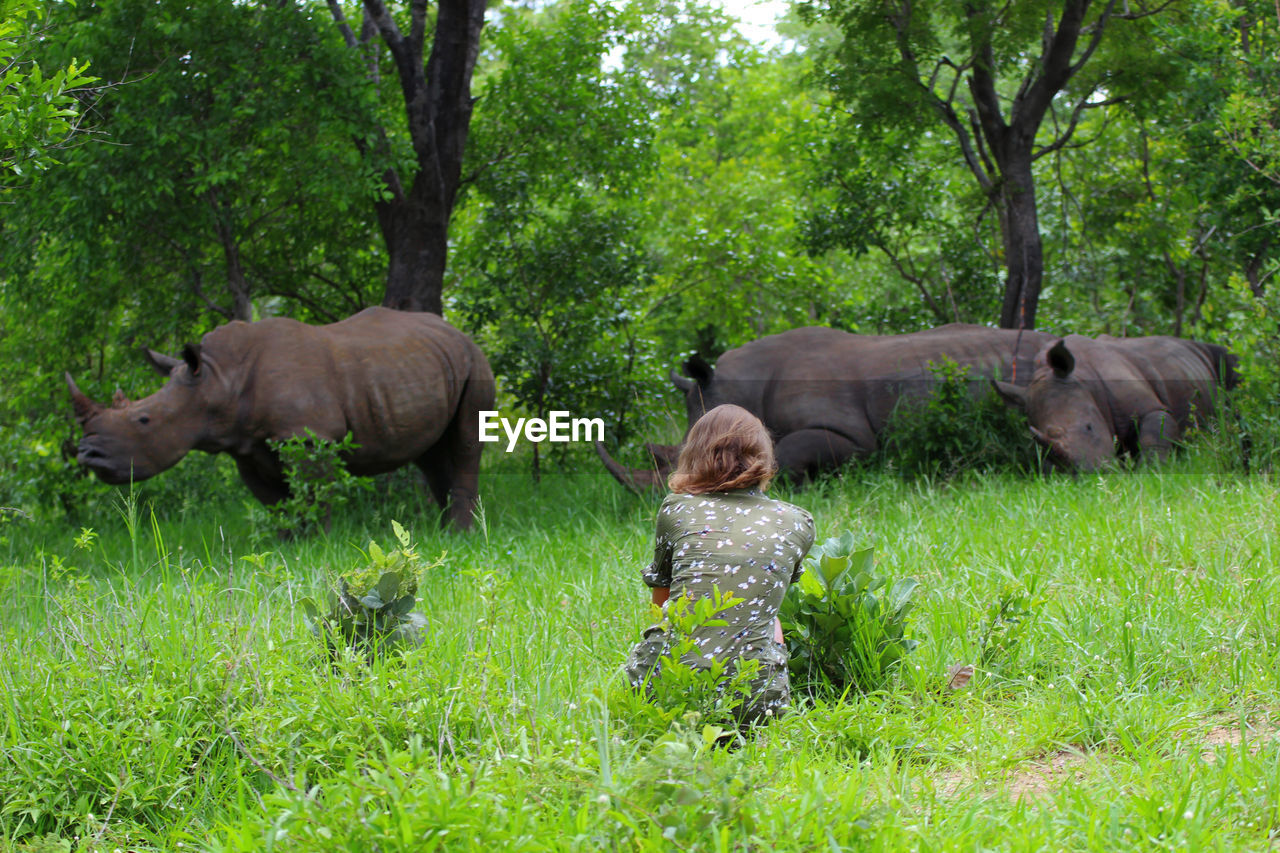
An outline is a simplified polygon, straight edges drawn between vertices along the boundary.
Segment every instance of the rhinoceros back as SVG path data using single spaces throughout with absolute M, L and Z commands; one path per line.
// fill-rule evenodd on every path
M 348 463 L 355 474 L 387 472 L 419 457 L 450 428 L 477 430 L 477 414 L 461 410 L 463 400 L 476 398 L 476 386 L 484 386 L 491 405 L 494 379 L 481 350 L 465 335 L 434 314 L 402 312 L 376 307 L 327 326 L 311 326 L 281 317 L 250 324 L 229 324 L 205 336 L 205 351 L 227 365 L 230 380 L 241 388 L 235 428 L 243 439 L 254 440 L 301 435 L 308 428 L 324 439 L 339 440 L 350 432 L 359 448 Z

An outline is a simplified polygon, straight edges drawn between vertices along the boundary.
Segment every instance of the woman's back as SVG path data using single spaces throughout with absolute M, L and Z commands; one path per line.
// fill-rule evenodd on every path
M 654 564 L 644 573 L 647 585 L 669 587 L 671 597 L 696 599 L 712 595 L 713 587 L 742 601 L 721 615 L 729 625 L 698 628 L 693 637 L 702 660 L 686 659 L 685 663 L 705 667 L 712 659 L 772 658 L 773 622 L 789 584 L 799 576 L 801 561 L 814 541 L 814 526 L 810 514 L 797 506 L 764 496 L 757 488 L 695 495 L 670 494 L 658 513 Z

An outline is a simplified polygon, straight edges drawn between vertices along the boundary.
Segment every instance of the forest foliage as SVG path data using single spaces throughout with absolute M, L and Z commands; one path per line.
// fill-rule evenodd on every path
M 613 441 L 672 440 L 681 429 L 666 371 L 694 350 L 708 358 L 762 335 L 809 323 L 867 332 L 905 332 L 952 321 L 1007 322 L 1014 258 L 1011 183 L 1033 188 L 1039 257 L 1035 326 L 1057 332 L 1182 335 L 1225 343 L 1240 355 L 1245 382 L 1238 404 L 1255 436 L 1278 435 L 1277 219 L 1280 203 L 1280 18 L 1274 5 L 1253 0 L 904 4 L 872 0 L 806 0 L 793 7 L 773 45 L 748 42 L 720 8 L 698 0 L 561 1 L 489 7 L 469 89 L 475 101 L 449 231 L 442 304 L 447 319 L 476 336 L 499 374 L 502 407 L 533 417 L 558 408 L 605 417 Z M 230 318 L 282 315 L 326 323 L 385 300 L 395 264 L 385 215 L 395 175 L 407 182 L 422 166 L 392 48 L 362 31 L 355 50 L 334 20 L 337 7 L 357 31 L 363 6 L 306 2 L 9 2 L 4 3 L 5 104 L 41 101 L 45 126 L 22 125 L 6 107 L 0 142 L 5 164 L 30 164 L 0 191 L 0 479 L 13 506 L 73 507 L 84 489 L 63 453 L 75 431 L 61 375 L 69 370 L 92 397 L 107 398 L 118 384 L 136 398 L 153 389 L 138 349 L 171 351 Z M 1018 128 L 1029 177 L 1013 179 L 995 147 Z M 1055 42 L 1074 15 L 1080 28 L 1057 81 L 1047 81 Z M 384 7 L 405 34 L 437 26 L 416 4 Z M 1017 104 L 1039 91 L 1039 122 L 1021 122 Z M 986 115 L 984 92 L 1011 112 Z

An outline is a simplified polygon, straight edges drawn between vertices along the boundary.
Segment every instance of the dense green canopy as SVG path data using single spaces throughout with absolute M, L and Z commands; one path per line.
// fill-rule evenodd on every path
M 1057 1 L 1010 4 L 827 0 L 799 3 L 772 46 L 747 42 L 723 12 L 695 0 L 571 1 L 491 6 L 481 31 L 475 4 L 288 2 L 9 2 L 0 36 L 7 60 L 0 145 L 8 179 L 0 219 L 0 421 L 6 425 L 0 474 L 47 498 L 57 442 L 74 434 L 59 377 L 71 369 L 98 398 L 120 383 L 134 396 L 151 387 L 136 352 L 141 345 L 171 350 L 227 319 L 282 314 L 323 322 L 381 302 L 432 308 L 480 339 L 498 372 L 506 406 L 537 416 L 557 407 L 606 415 L 617 438 L 672 433 L 666 371 L 693 350 L 709 358 L 760 335 L 808 323 L 884 333 L 960 321 L 1093 333 L 1194 335 L 1233 346 L 1260 401 L 1275 386 L 1277 218 L 1280 207 L 1280 39 L 1274 3 Z

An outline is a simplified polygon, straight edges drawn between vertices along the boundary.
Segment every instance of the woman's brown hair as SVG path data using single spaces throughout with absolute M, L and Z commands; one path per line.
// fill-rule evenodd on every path
M 776 472 L 772 438 L 760 420 L 742 407 L 725 403 L 710 410 L 692 426 L 681 450 L 676 468 L 668 479 L 669 488 L 675 493 L 699 494 L 753 487 L 766 488 Z

